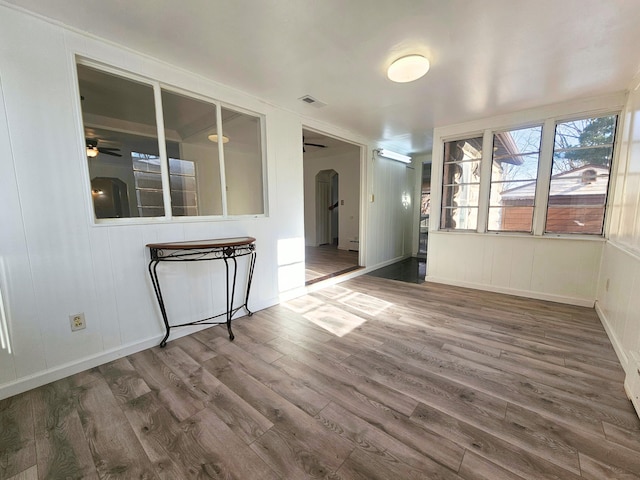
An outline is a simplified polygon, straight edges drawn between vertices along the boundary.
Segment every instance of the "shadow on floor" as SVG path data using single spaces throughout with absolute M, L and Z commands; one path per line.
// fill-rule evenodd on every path
M 426 258 L 419 258 L 411 257 L 373 271 L 367 274 L 372 276 L 400 281 L 410 283 L 423 283 L 426 275 Z

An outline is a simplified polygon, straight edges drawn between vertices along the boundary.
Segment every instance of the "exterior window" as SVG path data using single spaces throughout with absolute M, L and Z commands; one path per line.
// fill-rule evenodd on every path
M 617 119 L 617 115 L 605 116 L 558 123 L 556 127 L 553 158 L 545 232 L 568 234 L 573 233 L 602 235 L 605 211 Z
M 491 189 L 489 205 L 488 226 L 488 231 L 509 231 L 532 232 L 538 164 L 540 152 L 542 129 L 541 125 L 536 127 L 507 131 L 493 134 L 493 145 L 491 181 Z
M 158 217 L 255 215 L 265 213 L 264 192 L 262 121 L 260 117 L 160 88 L 158 82 L 130 79 L 79 63 L 77 67 L 92 198 L 96 218 Z M 155 105 L 160 105 L 164 125 L 157 125 Z M 165 144 L 160 148 L 158 131 L 164 133 Z
M 443 186 L 440 225 L 440 229 L 477 230 L 480 181 L 480 167 L 482 155 L 482 137 L 477 137 L 462 140 L 446 142 L 444 148 Z

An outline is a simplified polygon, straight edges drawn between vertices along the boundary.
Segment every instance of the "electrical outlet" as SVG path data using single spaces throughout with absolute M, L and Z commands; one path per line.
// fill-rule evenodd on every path
M 79 314 L 74 314 L 69 316 L 71 328 L 72 332 L 73 331 L 81 330 L 86 328 L 86 325 L 84 313 L 77 313 Z

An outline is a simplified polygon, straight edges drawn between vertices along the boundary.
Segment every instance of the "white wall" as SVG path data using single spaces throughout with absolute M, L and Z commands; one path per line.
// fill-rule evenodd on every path
M 256 237 L 258 256 L 250 304 L 255 311 L 278 302 L 281 292 L 304 286 L 303 170 L 301 137 L 302 125 L 314 122 L 245 94 L 120 47 L 83 35 L 6 6 L 0 6 L 0 77 L 2 98 L 0 104 L 0 286 L 13 353 L 0 347 L 0 399 L 158 343 L 164 331 L 147 272 L 148 253 L 145 244 L 152 242 L 248 235 Z M 265 216 L 237 218 L 233 220 L 179 219 L 169 223 L 131 219 L 130 223 L 94 225 L 75 69 L 76 54 L 266 116 L 268 212 Z M 218 265 L 210 264 L 160 266 L 170 318 L 175 321 L 196 319 L 212 310 L 221 311 L 220 294 L 211 299 L 211 291 L 222 291 L 223 279 Z M 403 235 L 391 227 L 393 217 L 381 211 L 384 195 L 376 196 L 375 211 L 369 212 L 366 205 L 361 205 L 360 216 L 365 218 L 361 237 L 370 237 L 374 254 L 369 264 L 384 262 L 398 255 L 394 238 Z M 316 124 L 317 129 L 369 146 L 368 140 L 327 124 Z M 71 333 L 68 316 L 84 311 L 88 328 Z M 378 175 L 364 169 L 361 192 L 369 192 Z M 372 236 L 369 224 L 375 224 L 382 234 Z M 174 335 L 188 333 L 191 329 L 178 329 Z M 395 180 L 404 182 L 404 170 Z M 387 176 L 384 181 L 393 183 L 394 178 Z
M 406 164 L 374 155 L 367 159 L 371 167 L 371 186 L 366 198 L 369 213 L 368 226 L 367 232 L 375 237 L 368 242 L 367 267 L 384 265 L 411 255 L 411 240 L 413 221 L 413 205 L 403 205 L 403 195 L 410 194 L 413 204 L 414 178 L 414 170 Z
M 630 88 L 630 92 L 622 116 L 622 138 L 617 159 L 614 190 L 609 218 L 609 238 L 604 248 L 597 292 L 596 309 L 612 341 L 622 365 L 626 372 L 625 386 L 632 397 L 636 410 L 640 413 L 640 306 L 640 224 L 640 92 L 637 88 L 640 78 L 636 78 Z
M 528 236 L 443 232 L 429 232 L 427 280 L 431 281 L 559 302 L 592 307 L 594 303 L 601 254 L 604 241 L 566 239 Z
M 442 184 L 442 142 L 449 139 L 464 138 L 468 135 L 482 135 L 485 129 L 499 130 L 542 123 L 549 118 L 566 118 L 622 110 L 626 96 L 625 92 L 607 96 L 548 106 L 477 121 L 434 129 L 431 199 L 432 203 L 427 261 L 427 280 L 437 282 L 585 306 L 593 306 L 596 298 L 600 262 L 605 239 L 598 237 L 588 237 L 491 233 L 477 233 L 438 231 Z
M 360 209 L 360 155 L 359 148 L 349 146 L 347 152 L 339 152 L 335 154 L 324 155 L 320 152 L 316 153 L 306 153 L 304 157 L 304 200 L 305 222 L 305 244 L 309 246 L 317 246 L 316 235 L 316 175 L 323 170 L 335 170 L 339 176 L 338 184 L 339 200 L 345 202 L 338 207 L 339 220 L 338 229 L 338 249 L 347 250 L 351 248 L 350 241 L 359 237 Z

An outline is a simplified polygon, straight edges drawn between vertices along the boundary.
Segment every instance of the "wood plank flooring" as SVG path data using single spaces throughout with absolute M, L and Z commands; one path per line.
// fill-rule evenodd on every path
M 414 285 L 367 276 L 362 276 L 235 321 L 235 342 L 228 341 L 225 327 L 213 327 L 170 342 L 165 349 L 152 348 L 0 402 L 0 479 L 304 479 L 560 479 L 640 479 L 640 422 L 623 390 L 623 372 L 594 310 L 431 284 Z
M 340 250 L 334 245 L 322 245 L 317 247 L 305 246 L 305 281 L 309 284 L 317 282 L 358 268 L 358 257 L 359 253 L 355 251 Z

